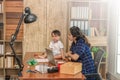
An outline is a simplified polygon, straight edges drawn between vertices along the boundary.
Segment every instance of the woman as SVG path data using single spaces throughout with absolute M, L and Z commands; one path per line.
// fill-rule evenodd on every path
M 70 31 L 68 37 L 69 40 L 73 42 L 72 43 L 70 50 L 66 55 L 67 56 L 71 58 L 71 61 L 77 62 L 81 62 L 82 64 L 82 73 L 84 74 L 88 74 L 96 72 L 95 71 L 94 62 L 91 55 L 90 48 L 90 44 L 89 44 L 87 39 L 83 33 L 82 33 L 78 27 L 73 26 L 73 27 L 70 28 Z M 95 80 L 93 79 L 86 79 L 89 80 Z

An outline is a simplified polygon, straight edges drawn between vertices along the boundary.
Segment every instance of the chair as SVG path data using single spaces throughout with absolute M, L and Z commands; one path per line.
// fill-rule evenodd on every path
M 100 64 L 101 61 L 104 53 L 104 50 L 103 49 L 99 49 L 95 55 L 94 57 L 94 61 L 96 73 L 86 74 L 85 73 L 86 78 L 95 78 L 95 80 L 102 80 L 102 78 L 99 72 Z

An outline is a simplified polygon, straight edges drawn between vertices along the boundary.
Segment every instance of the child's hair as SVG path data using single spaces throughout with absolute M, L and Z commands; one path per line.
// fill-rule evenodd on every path
M 59 30 L 53 30 L 51 34 L 52 35 L 53 34 L 59 36 L 61 36 L 61 34 Z

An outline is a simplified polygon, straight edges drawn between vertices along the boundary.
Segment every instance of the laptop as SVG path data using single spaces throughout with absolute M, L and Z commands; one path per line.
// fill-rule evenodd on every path
M 45 50 L 46 50 L 47 57 L 49 61 L 52 65 L 56 66 L 56 64 L 52 50 L 46 48 Z

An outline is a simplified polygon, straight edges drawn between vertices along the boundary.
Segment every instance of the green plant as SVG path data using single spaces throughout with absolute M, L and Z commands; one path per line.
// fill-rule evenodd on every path
M 99 48 L 100 47 L 95 47 L 95 46 L 91 48 L 91 52 L 95 53 L 94 54 L 98 52 Z M 103 58 L 106 58 L 107 56 L 107 52 L 104 52 Z
M 27 62 L 29 66 L 33 66 L 37 65 L 38 61 L 37 63 L 37 60 L 36 60 L 32 58 L 33 59 L 28 60 Z
M 91 52 L 96 53 L 98 53 L 96 52 L 100 49 L 97 47 L 92 47 L 91 50 Z
M 103 58 L 106 58 L 107 56 L 107 52 L 104 52 Z

